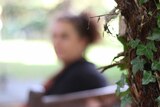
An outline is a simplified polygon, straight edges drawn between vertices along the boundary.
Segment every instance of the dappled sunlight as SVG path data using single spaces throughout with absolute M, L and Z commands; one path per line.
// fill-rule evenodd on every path
M 15 40 L 12 40 L 8 41 L 1 41 L 0 46 L 0 54 L 1 52 L 0 58 L 0 62 L 4 62 L 20 63 L 30 65 L 45 65 L 56 64 L 57 62 L 57 58 L 53 49 L 52 45 L 47 42 L 43 41 L 31 41 Z
M 45 41 L 33 41 L 15 40 L 6 40 L 0 42 L 0 54 L 1 52 L 0 58 L 0 62 L 11 63 L 20 63 L 28 65 L 50 65 L 57 64 L 58 62 L 57 57 L 56 55 L 53 47 L 49 42 Z M 122 48 L 110 47 L 109 48 L 110 44 L 108 44 L 108 46 L 97 45 L 92 47 L 89 50 L 88 48 L 87 56 L 88 60 L 98 65 L 103 65 L 110 64 L 115 55 L 117 55 L 117 53 L 121 52 Z

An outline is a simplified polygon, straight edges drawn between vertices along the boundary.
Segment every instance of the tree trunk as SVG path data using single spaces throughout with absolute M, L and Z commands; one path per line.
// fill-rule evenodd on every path
M 156 17 L 157 13 L 157 7 L 155 2 L 160 2 L 157 0 L 150 0 L 146 3 L 142 5 L 141 5 L 137 2 L 141 0 L 114 0 L 116 1 L 118 5 L 118 9 L 120 10 L 122 16 L 123 16 L 127 27 L 126 28 L 126 32 L 124 36 L 129 40 L 138 38 L 141 42 L 146 43 L 147 41 L 147 39 L 146 39 L 149 34 L 157 25 L 157 21 Z M 129 75 L 128 74 L 129 81 L 129 85 L 131 93 L 133 100 L 134 105 L 137 107 L 158 107 L 158 105 L 156 101 L 155 100 L 160 94 L 160 92 L 158 82 L 152 83 L 147 84 L 149 85 L 142 85 L 143 72 L 139 72 L 135 74 L 137 75 L 133 75 L 132 69 L 132 65 L 130 63 L 128 67 Z M 129 49 L 128 55 L 129 59 L 129 64 L 136 56 L 136 50 L 134 49 Z M 154 54 L 154 58 L 159 60 L 160 56 L 160 50 L 159 48 L 156 54 Z M 150 69 L 151 65 L 149 60 L 145 66 L 145 69 Z M 148 12 L 152 12 L 153 13 L 153 17 L 148 15 Z M 158 76 L 160 76 L 160 73 L 157 73 Z

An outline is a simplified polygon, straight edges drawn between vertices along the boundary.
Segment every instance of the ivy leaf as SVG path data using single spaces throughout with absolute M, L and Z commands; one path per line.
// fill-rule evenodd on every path
M 160 29 L 154 29 L 151 35 L 152 36 L 147 37 L 147 39 L 154 41 L 160 41 Z
M 159 29 L 160 27 L 160 18 L 158 16 L 157 23 Z
M 156 101 L 158 104 L 159 106 L 160 104 L 160 95 L 156 100 Z
M 123 45 L 124 50 L 128 50 L 128 47 L 126 38 L 122 36 L 117 36 L 117 38 Z
M 136 48 L 140 42 L 140 40 L 138 39 L 134 40 L 132 40 L 129 42 L 129 46 L 133 47 L 131 48 Z
M 137 47 L 136 54 L 139 55 L 144 55 L 144 53 L 146 50 L 146 46 L 144 45 L 140 45 Z
M 126 82 L 126 75 L 123 73 L 122 72 L 121 78 L 116 84 L 122 88 L 123 88 Z
M 139 2 L 141 5 L 149 1 L 150 0 L 139 0 Z
M 152 16 L 153 14 L 151 10 L 150 12 L 149 10 L 148 15 Z
M 121 94 L 120 90 L 120 86 L 117 85 L 116 94 L 118 96 L 120 96 L 120 92 Z
M 122 94 L 121 101 L 121 107 L 126 107 L 127 104 L 131 104 L 132 102 L 132 97 L 130 95 L 128 89 L 123 96 Z
M 152 75 L 152 72 L 149 72 L 145 71 L 143 75 L 142 84 L 145 85 L 149 84 L 150 83 L 156 82 L 156 78 Z
M 158 11 L 160 8 L 160 3 L 158 3 L 156 4 Z
M 138 57 L 137 57 L 131 61 L 132 67 L 132 71 L 134 75 L 140 70 L 141 71 L 143 71 L 144 67 L 144 65 L 146 62 L 144 59 L 140 59 L 139 55 Z
M 153 60 L 153 54 L 152 50 L 151 50 L 147 48 L 144 54 L 147 58 Z
M 115 83 L 117 84 L 116 95 L 119 96 L 120 94 L 120 88 L 123 88 L 126 83 L 126 76 L 123 72 L 120 79 L 118 82 Z
M 153 59 L 153 54 L 152 50 L 155 50 L 155 49 L 150 50 L 152 49 L 150 48 L 154 48 L 152 45 L 154 44 L 148 44 L 149 47 L 148 48 L 146 44 L 146 46 L 141 44 L 141 45 L 138 46 L 136 52 L 137 55 L 139 56 L 144 55 L 149 59 Z
M 147 48 L 155 52 L 157 51 L 157 49 L 155 45 L 154 41 L 151 41 L 147 43 Z
M 152 66 L 152 70 L 156 70 L 160 71 L 160 61 L 153 61 Z

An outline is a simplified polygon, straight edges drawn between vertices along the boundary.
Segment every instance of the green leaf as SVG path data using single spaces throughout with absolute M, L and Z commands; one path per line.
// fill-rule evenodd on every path
M 140 40 L 138 39 L 134 40 L 132 40 L 129 42 L 129 46 L 133 47 L 131 48 L 136 48 L 140 42 Z
M 156 70 L 160 71 L 160 61 L 153 61 L 152 66 L 152 70 Z
M 148 42 L 146 46 L 147 46 L 147 48 L 155 52 L 157 51 L 157 49 L 155 45 L 154 41 L 149 41 L 151 42 Z
M 123 72 L 120 79 L 118 82 L 115 83 L 117 84 L 116 95 L 119 96 L 121 92 L 120 93 L 120 88 L 123 88 L 126 83 L 126 76 Z
M 154 29 L 151 35 L 152 36 L 147 37 L 147 39 L 154 41 L 160 41 L 160 29 Z
M 160 8 L 160 3 L 159 3 L 157 4 L 156 4 L 158 11 Z
M 158 18 L 157 21 L 158 28 L 160 28 L 160 18 Z
M 156 82 L 156 78 L 152 75 L 152 72 L 149 72 L 145 71 L 143 75 L 142 84 L 145 85 L 149 84 L 150 83 Z
M 146 50 L 146 46 L 144 45 L 140 45 L 137 47 L 136 54 L 139 55 L 144 55 L 144 54 Z
M 153 46 L 152 47 L 153 44 L 144 45 L 140 44 L 142 45 L 138 45 L 136 52 L 136 53 L 138 56 L 145 55 L 147 58 L 152 60 L 153 58 L 153 54 L 152 50 L 155 50 Z
M 149 10 L 148 15 L 152 16 L 153 14 L 151 10 L 150 12 Z
M 160 95 L 156 100 L 156 101 L 158 104 L 159 106 L 160 104 Z
M 139 2 L 141 5 L 149 1 L 150 0 L 139 0 Z
M 122 43 L 124 50 L 128 50 L 128 47 L 126 38 L 122 36 L 117 36 L 117 39 Z
M 121 94 L 120 90 L 120 86 L 117 85 L 116 94 L 118 96 L 120 96 L 120 92 Z
M 144 64 L 147 62 L 143 59 L 140 59 L 139 55 L 138 57 L 137 57 L 131 61 L 132 67 L 132 71 L 134 75 L 139 71 L 143 71 L 144 67 Z
M 132 102 L 132 96 L 131 98 L 129 88 L 128 90 L 122 93 L 121 98 L 121 107 L 126 107 L 127 104 L 131 104 Z
M 115 83 L 122 88 L 123 88 L 126 83 L 126 75 L 123 73 L 122 72 L 121 79 L 117 82 Z

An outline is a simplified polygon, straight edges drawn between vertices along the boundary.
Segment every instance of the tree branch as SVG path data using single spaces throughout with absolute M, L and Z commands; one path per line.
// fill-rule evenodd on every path
M 120 62 L 116 62 L 118 63 L 114 63 L 110 65 L 105 66 L 98 68 L 99 70 L 102 69 L 101 73 L 102 73 L 106 70 L 108 69 L 119 65 L 123 63 Z

